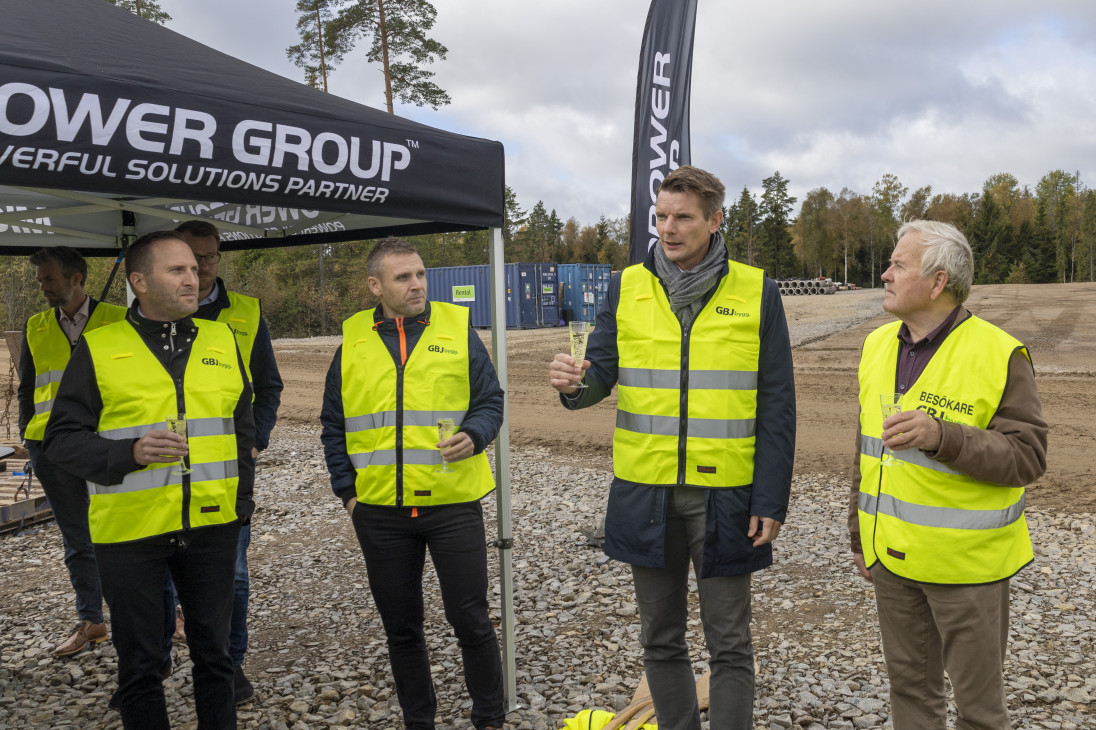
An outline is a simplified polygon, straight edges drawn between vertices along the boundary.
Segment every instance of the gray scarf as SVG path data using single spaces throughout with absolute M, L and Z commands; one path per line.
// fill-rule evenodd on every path
M 655 268 L 658 276 L 667 289 L 671 309 L 678 318 L 683 328 L 690 326 L 702 307 L 704 296 L 718 284 L 727 255 L 721 233 L 712 234 L 708 253 L 699 265 L 685 272 L 667 258 L 660 244 L 655 245 L 654 258 Z

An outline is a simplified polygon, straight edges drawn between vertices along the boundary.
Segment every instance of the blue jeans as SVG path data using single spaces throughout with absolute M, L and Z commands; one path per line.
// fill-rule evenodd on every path
M 379 507 L 357 503 L 353 513 L 353 524 L 364 555 L 370 588 L 385 629 L 391 666 L 406 729 L 411 730 L 432 730 L 435 726 L 436 702 L 424 632 L 423 573 L 427 548 L 438 577 L 446 619 L 452 626 L 461 650 L 465 681 L 472 702 L 471 721 L 476 728 L 492 725 L 502 727 L 505 713 L 500 648 L 489 614 L 486 544 L 481 504 L 475 502 L 418 509 L 415 517 L 410 508 Z
M 641 640 L 644 650 L 644 666 L 661 730 L 697 730 L 701 728 L 692 667 L 686 637 L 689 563 L 700 575 L 709 489 L 677 486 L 669 494 L 665 540 L 665 568 L 649 568 L 633 565 L 632 571 L 641 623 Z M 753 726 L 754 676 L 753 651 L 749 626 L 751 618 L 751 595 L 750 575 L 698 579 L 700 614 L 710 658 L 710 727 L 728 730 L 751 730 Z
M 64 548 L 64 559 L 76 597 L 77 618 L 97 624 L 105 622 L 102 607 L 103 599 L 94 548 L 89 534 L 88 513 L 89 503 L 86 484 L 83 480 L 56 466 L 44 456 L 39 441 L 28 441 L 27 446 L 33 469 L 43 487 L 62 537 Z
M 233 567 L 238 528 L 237 522 L 157 536 L 132 542 L 95 545 L 101 575 L 103 592 L 112 614 L 114 644 L 118 654 L 118 694 L 123 724 L 127 730 L 170 730 L 161 677 L 165 585 L 172 578 L 187 619 L 188 643 L 193 666 L 193 683 L 199 730 L 230 730 L 237 726 L 233 689 L 233 673 L 228 654 L 228 638 L 232 601 Z
M 248 645 L 247 615 L 249 595 L 249 577 L 247 559 L 247 550 L 250 543 L 251 525 L 241 525 L 237 546 L 235 565 L 233 607 L 231 620 L 229 653 L 234 666 L 242 666 Z M 175 608 L 178 603 L 173 586 L 169 579 L 168 588 L 170 597 L 166 605 L 167 617 L 165 625 L 166 635 L 164 657 L 170 657 L 171 639 L 175 629 Z

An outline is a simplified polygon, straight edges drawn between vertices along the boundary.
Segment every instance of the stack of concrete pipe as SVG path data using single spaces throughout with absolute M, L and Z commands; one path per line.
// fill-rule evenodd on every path
M 783 279 L 777 280 L 781 295 L 799 295 L 832 294 L 836 293 L 837 289 L 837 285 L 832 281 L 820 280 L 790 280 Z

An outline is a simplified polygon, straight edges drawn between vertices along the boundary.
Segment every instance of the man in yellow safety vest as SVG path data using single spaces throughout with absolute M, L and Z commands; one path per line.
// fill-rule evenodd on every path
M 1006 705 L 1003 663 L 1007 648 L 1010 577 L 1032 561 L 1033 553 L 1024 515 L 1025 487 L 1045 471 L 1047 434 L 1029 353 L 1018 340 L 964 308 L 973 278 L 973 255 L 964 235 L 950 224 L 916 219 L 903 225 L 883 278 L 886 288 L 882 307 L 898 319 L 871 332 L 864 342 L 858 374 L 860 410 L 857 458 L 859 468 L 851 490 L 849 522 L 855 566 L 875 590 L 885 659 L 891 683 L 891 717 L 896 730 L 944 730 L 947 712 L 945 671 L 952 681 L 960 730 L 1004 730 L 1011 727 Z
M 480 499 L 495 488 L 485 448 L 496 437 L 503 419 L 504 396 L 486 349 L 469 323 L 469 309 L 457 305 L 427 301 L 425 269 L 415 247 L 399 238 L 386 238 L 377 244 L 367 259 L 368 285 L 380 304 L 347 319 L 343 325 L 343 340 L 328 372 L 321 415 L 323 444 L 332 487 L 349 512 L 364 555 L 371 592 L 384 625 L 397 694 L 406 728 L 428 730 L 435 727 L 436 700 L 424 634 L 423 567 L 427 550 L 435 567 L 446 615 L 460 644 L 466 686 L 471 697 L 471 722 L 477 730 L 501 729 L 505 712 L 499 644 L 489 615 L 486 540 Z M 440 438 L 438 419 L 450 419 L 454 435 Z
M 699 708 L 686 638 L 690 563 L 698 580 L 701 619 L 711 656 L 711 726 L 736 730 L 753 729 L 754 667 L 751 634 L 751 574 L 772 564 L 772 545 L 785 518 L 790 491 L 795 435 L 794 386 L 789 336 L 778 286 L 759 269 L 729 259 L 720 231 L 724 186 L 713 174 L 692 166 L 681 166 L 666 176 L 658 190 L 652 217 L 659 238 L 642 263 L 628 267 L 611 281 L 607 303 L 599 314 L 584 361 L 576 364 L 570 354 L 558 353 L 549 367 L 549 380 L 569 410 L 595 405 L 617 387 L 617 416 L 613 444 L 613 479 L 606 512 L 605 553 L 631 565 L 640 617 L 645 670 L 660 729 L 700 730 Z M 588 387 L 575 389 L 580 378 Z
M 60 466 L 85 480 L 89 499 L 88 521 L 104 594 L 114 622 L 114 641 L 118 654 L 118 703 L 125 728 L 170 728 L 161 679 L 171 672 L 163 657 L 165 585 L 172 579 L 188 621 L 194 692 L 199 728 L 236 728 L 232 665 L 227 652 L 239 524 L 248 520 L 254 507 L 252 501 L 254 429 L 250 385 L 232 332 L 225 324 L 192 318 L 198 303 L 197 261 L 176 232 L 162 231 L 143 235 L 126 252 L 126 276 L 137 298 L 123 321 L 89 332 L 75 350 L 58 392 L 43 444 L 48 456 Z
M 19 366 L 19 430 L 30 456 L 33 469 L 46 494 L 64 545 L 64 559 L 76 597 L 78 622 L 71 636 L 54 649 L 53 656 L 75 655 L 90 643 L 99 643 L 109 638 L 102 608 L 102 595 L 94 553 L 87 526 L 88 497 L 82 480 L 57 467 L 43 453 L 41 444 L 61 377 L 73 351 L 83 334 L 122 319 L 127 311 L 124 307 L 96 301 L 85 292 L 87 265 L 83 257 L 71 247 L 42 248 L 30 257 L 40 288 L 50 308 L 29 318 L 24 329 Z

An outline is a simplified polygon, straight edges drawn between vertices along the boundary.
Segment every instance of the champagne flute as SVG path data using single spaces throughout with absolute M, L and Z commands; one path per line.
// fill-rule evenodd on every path
M 176 417 L 166 417 L 165 422 L 168 431 L 181 435 L 185 440 L 187 437 L 187 423 L 185 414 L 181 413 Z M 186 456 L 180 456 L 178 464 L 180 473 L 184 475 L 192 473 L 192 469 L 186 465 Z
M 437 423 L 439 442 L 444 441 L 450 438 L 454 435 L 455 427 L 454 419 L 450 418 L 438 418 Z M 449 467 L 444 455 L 444 448 L 441 459 L 442 463 L 440 467 L 437 468 L 433 471 L 445 473 L 455 471 Z
M 902 411 L 901 403 L 902 393 L 893 393 L 880 395 L 881 410 L 884 422 L 890 417 L 896 415 Z M 882 465 L 887 466 L 897 465 L 901 463 L 892 450 L 884 445 L 880 459 Z
M 581 369 L 585 356 L 589 334 L 593 329 L 593 323 L 584 321 L 571 321 L 569 325 L 570 345 L 572 358 L 574 359 L 576 365 Z M 584 388 L 589 387 L 582 380 L 581 375 L 578 381 L 572 381 L 572 385 L 577 388 Z

